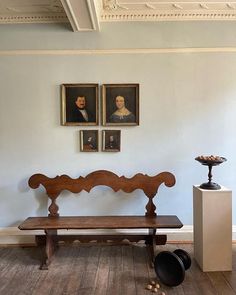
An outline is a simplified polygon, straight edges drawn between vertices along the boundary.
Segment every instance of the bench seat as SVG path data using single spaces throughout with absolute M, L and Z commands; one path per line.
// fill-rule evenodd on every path
M 159 215 L 154 217 L 138 216 L 77 216 L 71 216 L 49 217 L 29 217 L 18 227 L 22 230 L 41 230 L 64 229 L 138 229 L 138 228 L 142 229 L 171 228 L 180 228 L 183 226 L 181 222 L 177 216 L 171 215 Z

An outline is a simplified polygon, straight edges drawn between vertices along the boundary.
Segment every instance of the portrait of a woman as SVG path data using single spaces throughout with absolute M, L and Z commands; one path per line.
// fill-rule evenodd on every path
M 118 96 L 115 98 L 115 102 L 117 109 L 110 117 L 110 122 L 113 123 L 130 123 L 135 122 L 135 118 L 134 114 L 127 109 L 125 105 L 125 98 L 122 96 Z
M 102 90 L 103 98 L 103 125 L 118 126 L 132 126 L 139 125 L 139 84 L 103 84 Z

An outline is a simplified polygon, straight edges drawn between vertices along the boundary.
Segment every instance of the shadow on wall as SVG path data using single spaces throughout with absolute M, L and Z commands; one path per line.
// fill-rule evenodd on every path
M 45 189 L 42 187 L 40 187 L 36 190 L 32 190 L 29 186 L 28 182 L 28 178 L 25 178 L 20 181 L 18 185 L 18 188 L 21 193 L 29 192 L 31 191 L 30 195 L 33 195 L 34 199 L 37 201 L 38 205 L 38 207 L 36 208 L 32 208 L 35 210 L 36 214 L 36 215 L 43 216 L 47 216 L 48 200 L 48 198 Z
M 25 178 L 23 179 L 19 182 L 18 187 L 19 191 L 22 193 L 28 192 L 30 189 L 29 185 L 28 184 L 28 178 Z
M 34 193 L 35 198 L 38 203 L 38 208 L 36 210 L 37 215 L 40 216 L 47 216 L 48 214 L 49 199 L 48 198 L 46 193 L 44 189 L 36 191 Z

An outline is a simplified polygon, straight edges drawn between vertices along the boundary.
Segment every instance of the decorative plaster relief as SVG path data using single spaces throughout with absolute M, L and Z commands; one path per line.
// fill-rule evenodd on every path
M 171 1 L 167 0 L 160 1 L 154 0 L 149 1 L 119 0 L 103 0 L 103 9 L 101 12 L 101 21 L 125 21 L 136 20 L 134 21 L 143 20 L 173 20 L 171 19 L 180 20 L 186 20 L 191 19 L 202 20 L 207 19 L 211 20 L 215 19 L 234 20 L 236 19 L 236 2 L 217 1 L 213 2 L 209 0 L 193 2 L 189 0 L 183 1 L 179 1 L 175 0 Z M 181 13 L 177 12 L 181 10 Z
M 42 1 L 36 0 L 38 1 L 20 0 L 16 1 L 8 0 L 1 0 L 0 9 L 0 14 L 19 13 L 27 13 L 54 12 L 62 12 L 64 11 L 61 3 L 60 0 L 50 0 Z
M 64 21 L 68 22 L 67 18 L 61 3 L 60 0 L 46 0 L 42 1 L 38 0 L 33 1 L 27 0 L 1 0 L 0 9 L 0 23 L 15 23 L 46 22 L 64 22 Z

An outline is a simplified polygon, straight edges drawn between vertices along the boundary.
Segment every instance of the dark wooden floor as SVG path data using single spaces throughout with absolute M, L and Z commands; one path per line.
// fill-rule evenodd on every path
M 149 266 L 146 248 L 142 245 L 132 245 L 104 246 L 100 245 L 84 246 L 78 245 L 68 246 L 61 246 L 56 254 L 48 271 L 39 270 L 40 250 L 34 247 L 22 248 L 0 248 L 0 295 L 27 295 L 54 295 L 64 294 L 93 295 L 135 295 L 156 294 L 144 289 L 150 279 L 156 279 L 154 270 Z M 193 259 L 191 269 L 186 272 L 186 276 L 184 282 L 177 287 L 173 288 L 164 287 L 162 284 L 161 289 L 165 294 L 188 295 L 196 294 L 197 295 L 214 295 L 218 294 L 227 295 L 236 294 L 236 245 L 233 245 L 233 272 L 216 272 L 202 273 Z M 193 246 L 190 244 L 166 244 L 168 245 L 159 247 L 159 250 L 168 250 L 172 251 L 177 248 L 181 248 L 186 250 L 193 256 Z

